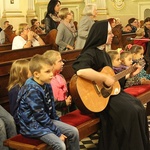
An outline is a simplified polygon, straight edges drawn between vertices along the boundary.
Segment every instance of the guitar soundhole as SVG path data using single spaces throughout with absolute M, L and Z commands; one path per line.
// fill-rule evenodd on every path
M 110 96 L 112 89 L 112 88 L 107 89 L 103 87 L 101 90 L 101 93 L 104 98 L 108 98 L 106 97 Z

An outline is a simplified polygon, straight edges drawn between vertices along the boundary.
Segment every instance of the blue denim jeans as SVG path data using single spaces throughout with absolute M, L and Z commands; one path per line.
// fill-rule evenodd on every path
M 6 140 L 6 139 L 16 135 L 17 134 L 16 129 L 15 123 L 13 118 L 0 104 L 0 150 L 8 150 L 8 148 L 4 146 L 3 145 L 3 141 Z
M 53 120 L 53 123 L 60 129 L 61 133 L 65 135 L 66 137 L 67 135 L 67 145 L 69 150 L 80 150 L 79 141 L 79 133 L 77 128 L 62 122 L 61 121 Z M 43 141 L 49 145 L 55 150 L 66 150 L 66 146 L 65 144 L 59 137 L 52 133 L 45 135 L 39 138 Z

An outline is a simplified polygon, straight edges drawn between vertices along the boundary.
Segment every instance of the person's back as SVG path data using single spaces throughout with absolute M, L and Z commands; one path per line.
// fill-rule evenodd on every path
M 78 28 L 78 34 L 77 39 L 75 45 L 75 49 L 82 49 L 84 46 L 86 39 L 91 28 L 94 23 L 94 20 L 97 14 L 97 9 L 96 5 L 92 4 L 87 4 L 84 9 L 82 13 L 83 16 L 82 17 L 79 23 Z
M 49 145 L 54 149 L 60 149 L 64 150 L 67 148 L 66 147 L 64 142 L 67 137 L 69 144 L 70 142 L 70 150 L 79 150 L 79 135 L 77 129 L 74 127 L 66 124 L 60 121 L 59 122 L 59 118 L 56 114 L 55 106 L 54 101 L 53 95 L 51 87 L 49 83 L 53 76 L 52 70 L 53 68 L 53 64 L 46 58 L 41 55 L 38 55 L 38 54 L 32 57 L 29 64 L 29 68 L 33 76 L 33 77 L 28 79 L 19 92 L 18 96 L 18 100 L 17 100 L 19 104 L 18 110 L 18 114 L 20 126 L 20 133 L 25 136 L 30 137 L 37 138 L 43 141 Z M 70 141 L 74 141 L 73 143 Z
M 3 31 L 1 27 L 0 29 L 0 44 L 4 44 L 5 42 L 5 36 L 4 29 Z

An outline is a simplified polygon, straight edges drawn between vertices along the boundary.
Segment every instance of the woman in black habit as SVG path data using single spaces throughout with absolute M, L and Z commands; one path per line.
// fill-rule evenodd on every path
M 97 114 L 100 118 L 101 122 L 100 127 L 100 134 L 98 148 L 100 150 L 149 150 L 149 137 L 147 119 L 145 109 L 139 100 L 121 90 L 121 91 L 118 95 L 110 96 L 110 98 L 107 107 L 102 111 Z M 111 87 L 115 82 L 113 77 L 99 72 L 103 67 L 108 66 L 112 67 L 111 60 L 109 56 L 105 51 L 106 44 L 110 45 L 112 40 L 113 36 L 110 25 L 106 19 L 101 21 L 97 21 L 92 27 L 90 31 L 84 47 L 81 53 L 73 65 L 73 67 L 77 75 L 86 79 L 97 82 L 95 83 L 103 82 L 105 86 Z M 140 69 L 138 68 L 135 72 L 130 75 L 134 76 Z M 125 78 L 122 78 L 120 83 L 124 84 Z

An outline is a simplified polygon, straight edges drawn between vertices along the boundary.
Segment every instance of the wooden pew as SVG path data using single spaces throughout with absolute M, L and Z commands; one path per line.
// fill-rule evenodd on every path
M 50 46 L 52 48 L 50 49 L 58 50 L 58 46 L 56 45 L 55 40 L 57 32 L 57 30 L 53 30 L 51 31 L 47 34 L 41 34 L 39 35 L 45 43 L 45 44 Z M 8 43 L 8 42 L 4 44 L 0 44 L 0 51 L 11 50 L 12 50 L 12 42 Z
M 42 45 L 44 46 L 40 46 L 28 48 L 20 49 L 8 51 L 9 50 L 4 51 L 0 51 L 0 63 L 8 61 L 10 61 L 22 58 L 31 57 L 36 54 L 43 54 L 46 50 L 50 50 L 51 49 L 50 45 Z
M 0 71 L 3 67 L 4 70 L 0 72 L 0 104 L 5 108 L 9 106 L 8 97 L 8 93 L 6 87 L 8 83 L 9 75 L 9 70 L 13 61 L 7 61 L 9 62 L 0 63 Z M 73 50 L 75 51 L 70 51 L 62 52 L 62 57 L 65 61 L 65 63 L 64 68 L 62 73 L 68 82 L 74 73 L 73 68 L 72 70 L 72 65 L 74 61 L 78 56 L 80 54 L 81 50 Z M 99 128 L 99 124 L 100 120 L 98 118 L 94 119 L 93 118 L 88 121 L 76 127 L 79 129 L 80 135 L 80 139 L 84 138 L 85 136 L 85 135 L 87 136 L 94 132 L 96 132 Z M 142 103 L 148 103 L 146 102 L 150 101 L 150 91 L 147 92 L 142 94 L 137 97 L 138 98 L 140 99 Z M 5 140 L 5 144 L 9 147 L 10 139 L 6 141 Z M 45 150 L 45 144 L 42 150 Z M 90 133 L 88 133 L 89 131 L 90 128 Z M 12 142 L 13 144 L 15 143 L 13 142 Z M 30 59 L 29 57 L 28 59 Z M 86 131 L 86 134 L 85 133 Z
M 131 38 L 135 38 L 136 34 L 135 33 L 132 33 L 128 34 L 122 34 L 122 48 L 124 49 L 127 44 L 133 44 L 133 40 L 128 40 Z
M 8 44 L 0 44 L 0 51 L 11 50 L 12 48 L 12 44 L 10 43 Z
M 137 35 L 135 33 L 131 33 L 123 34 L 122 35 L 121 26 L 117 26 L 113 28 L 112 31 L 114 35 L 111 46 L 112 51 L 113 50 L 117 50 L 115 49 L 120 48 L 124 49 L 127 44 L 133 44 L 133 41 L 128 40 L 129 38 L 133 38 Z

